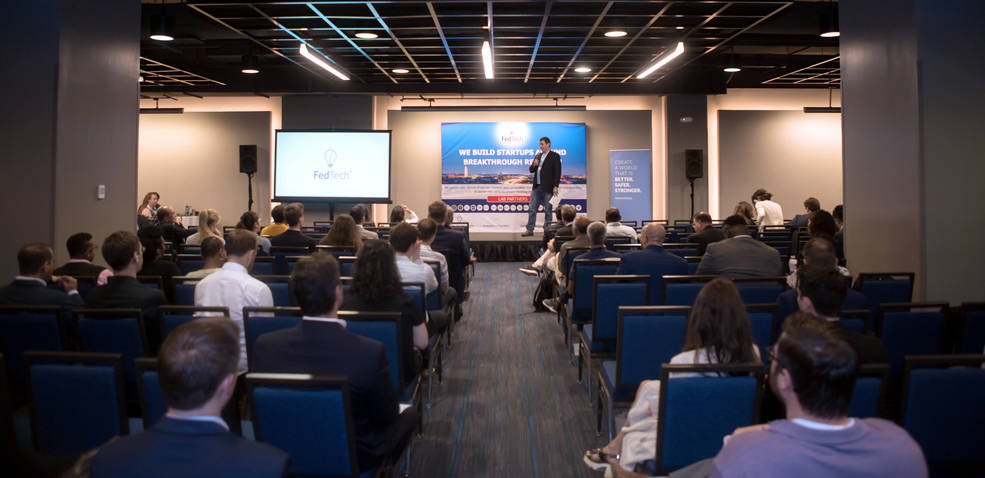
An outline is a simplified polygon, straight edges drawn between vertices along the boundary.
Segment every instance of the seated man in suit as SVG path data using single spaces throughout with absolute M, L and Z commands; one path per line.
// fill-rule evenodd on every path
M 431 245 L 433 249 L 444 251 L 449 269 L 449 284 L 458 294 L 455 310 L 456 321 L 461 318 L 461 303 L 465 297 L 465 273 L 467 266 L 472 260 L 464 233 L 447 226 L 446 221 L 450 212 L 448 206 L 441 201 L 433 201 L 428 208 L 428 217 L 437 223 L 438 227 L 435 234 L 435 238 Z
M 708 245 L 707 249 L 700 262 L 696 273 L 700 275 L 719 275 L 731 279 L 749 277 L 758 277 L 781 276 L 783 272 L 783 266 L 778 251 L 772 247 L 751 237 L 746 222 L 741 216 L 733 215 L 726 219 L 723 226 L 729 239 Z
M 641 231 L 640 238 L 643 249 L 623 254 L 621 263 L 617 273 L 630 275 L 641 274 L 650 275 L 650 304 L 659 304 L 662 292 L 662 275 L 688 275 L 687 262 L 682 258 L 663 249 L 663 242 L 667 232 L 664 226 L 658 223 L 649 223 Z
M 843 275 L 832 266 L 806 265 L 798 270 L 797 301 L 800 311 L 819 317 L 833 323 L 840 323 L 839 314 L 846 295 L 851 278 Z M 846 335 L 847 341 L 856 349 L 859 363 L 888 363 L 889 359 L 887 349 L 879 337 L 859 333 L 842 328 Z
M 803 257 L 800 261 L 805 265 L 811 265 L 836 268 L 847 280 L 851 280 L 850 272 L 846 268 L 839 266 L 839 262 L 836 256 L 836 248 L 830 240 L 824 237 L 815 237 L 808 241 L 803 248 Z M 799 310 L 797 302 L 797 277 L 796 270 L 788 278 L 789 289 L 780 294 L 777 299 L 777 317 L 783 318 Z M 844 300 L 839 310 L 870 310 L 870 305 L 868 299 L 858 291 L 848 288 L 845 295 Z
M 337 312 L 343 298 L 338 264 L 335 258 L 325 253 L 317 252 L 298 261 L 291 278 L 293 294 L 304 315 L 300 324 L 294 327 L 265 334 L 259 337 L 253 348 L 253 372 L 270 373 L 302 373 L 318 375 L 342 375 L 349 378 L 357 455 L 360 471 L 365 472 L 399 456 L 417 425 L 418 412 L 412 407 L 398 414 L 397 394 L 392 383 L 383 343 L 348 332 L 346 322 L 337 318 Z
M 725 233 L 720 229 L 712 226 L 712 218 L 707 212 L 701 211 L 693 216 L 693 226 L 695 233 L 690 235 L 687 239 L 688 242 L 697 244 L 697 254 L 700 256 L 705 254 L 708 244 L 721 241 L 726 238 Z
M 66 246 L 70 255 L 70 259 L 67 263 L 53 271 L 53 274 L 57 276 L 68 275 L 76 278 L 81 277 L 96 277 L 96 285 L 102 285 L 106 284 L 108 278 L 113 275 L 111 270 L 101 266 L 90 263 L 95 257 L 95 246 L 92 240 L 92 235 L 85 232 L 81 232 L 72 235 L 67 239 Z
M 585 259 L 589 260 L 611 258 L 620 258 L 621 254 L 608 250 L 605 246 L 605 242 L 608 232 L 607 224 L 597 221 L 589 224 L 587 231 L 587 236 L 589 243 L 589 250 L 578 256 L 577 259 Z M 573 296 L 575 289 L 574 261 L 570 261 L 567 286 L 567 297 Z M 566 297 L 561 297 L 561 303 L 566 302 Z
M 59 290 L 47 287 L 48 281 L 52 279 L 53 259 L 53 250 L 47 244 L 35 243 L 23 246 L 17 254 L 19 273 L 12 283 L 5 287 L 0 288 L 0 305 L 32 305 L 61 306 L 68 309 L 85 305 L 78 292 L 76 279 L 67 275 L 59 276 L 56 282 L 63 290 Z
M 164 399 L 168 405 L 167 413 L 151 428 L 141 433 L 127 436 L 103 446 L 92 459 L 90 472 L 93 478 L 142 476 L 147 477 L 289 477 L 289 455 L 267 444 L 251 441 L 230 433 L 228 426 L 221 417 L 222 409 L 234 394 L 240 351 L 236 324 L 225 318 L 205 318 L 183 324 L 172 332 L 163 343 L 158 358 L 158 379 Z
M 190 231 L 185 228 L 177 218 L 176 214 L 173 208 L 169 206 L 162 206 L 156 213 L 159 226 L 163 235 L 164 240 L 171 242 L 174 247 L 179 247 L 184 244 L 185 239 L 194 233 L 194 231 Z
M 136 279 L 137 273 L 142 267 L 143 261 L 140 243 L 136 235 L 128 231 L 119 231 L 109 235 L 102 243 L 102 255 L 113 270 L 114 276 L 109 278 L 106 285 L 93 288 L 87 296 L 88 306 L 94 308 L 140 308 L 148 331 L 159 331 L 157 319 L 159 306 L 167 303 L 164 292 L 156 288 L 142 284 Z M 148 337 L 154 348 L 154 338 Z
M 820 205 L 819 200 L 813 197 L 809 197 L 804 202 L 805 213 L 796 215 L 791 222 L 792 226 L 797 229 L 807 227 L 811 215 L 820 209 Z
M 286 206 L 284 210 L 284 216 L 289 229 L 269 239 L 272 247 L 301 247 L 314 248 L 318 241 L 303 234 L 301 231 L 304 221 L 304 206 L 299 203 L 291 203 Z

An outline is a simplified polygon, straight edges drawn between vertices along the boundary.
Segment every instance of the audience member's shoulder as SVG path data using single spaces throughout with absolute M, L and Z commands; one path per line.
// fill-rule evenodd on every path
M 891 421 L 880 418 L 864 418 L 859 420 L 870 430 L 873 435 L 881 437 L 885 440 L 893 442 L 893 446 L 886 446 L 887 451 L 892 450 L 902 457 L 908 457 L 912 459 L 919 459 L 919 463 L 925 464 L 922 450 L 917 442 L 911 437 L 907 431 L 895 423 Z

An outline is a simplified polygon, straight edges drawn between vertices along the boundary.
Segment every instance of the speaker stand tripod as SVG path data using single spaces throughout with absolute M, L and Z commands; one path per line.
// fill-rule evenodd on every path
M 690 192 L 691 216 L 689 217 L 693 218 L 695 213 L 694 210 L 694 180 L 693 178 L 689 178 L 690 186 Z
M 245 173 L 248 177 L 248 211 L 252 211 L 253 204 L 254 204 L 252 188 L 252 182 L 254 174 L 252 173 Z M 692 195 L 693 197 L 693 192 Z

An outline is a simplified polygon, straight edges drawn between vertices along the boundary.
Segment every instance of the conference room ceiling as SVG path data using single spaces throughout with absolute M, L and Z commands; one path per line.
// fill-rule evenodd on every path
M 252 2 L 221 0 L 143 0 L 141 55 L 141 91 L 146 97 L 180 92 L 195 95 L 240 93 L 273 94 L 293 93 L 490 94 L 533 94 L 537 95 L 723 93 L 725 88 L 828 87 L 839 85 L 838 38 L 820 38 L 820 18 L 838 4 L 825 1 L 561 1 L 545 2 L 497 1 L 282 1 Z M 684 42 L 684 53 L 645 78 L 636 78 L 642 70 L 673 51 L 678 42 Z M 351 78 L 342 81 L 300 54 L 302 43 L 319 58 Z M 481 51 L 483 41 L 492 43 L 495 79 L 485 79 Z M 166 42 L 148 38 L 162 14 L 174 40 Z M 256 56 L 260 74 L 242 74 L 244 56 Z M 742 68 L 734 74 L 722 70 L 731 64 Z M 625 31 L 625 37 L 607 37 L 606 32 Z M 377 38 L 356 38 L 356 33 L 375 34 Z

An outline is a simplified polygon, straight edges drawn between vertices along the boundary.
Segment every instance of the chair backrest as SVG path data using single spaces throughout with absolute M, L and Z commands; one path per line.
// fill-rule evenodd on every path
M 312 225 L 316 231 L 324 233 L 328 231 L 331 228 L 333 221 L 313 221 Z
M 615 250 L 615 244 L 629 244 L 633 242 L 631 237 L 626 236 L 608 237 L 605 240 L 605 247 L 610 250 Z
M 356 256 L 350 256 L 341 256 L 338 258 L 340 265 L 340 276 L 346 276 L 350 277 L 353 275 L 356 258 Z
M 164 290 L 164 281 L 162 276 L 147 276 L 141 275 L 136 277 L 136 278 L 141 284 L 155 288 L 159 290 Z
M 228 307 L 206 307 L 177 305 L 179 306 L 159 306 L 158 312 L 160 317 L 161 335 L 162 342 L 174 329 L 197 318 L 196 313 L 200 316 L 207 315 L 219 315 L 227 317 L 230 315 Z
M 698 255 L 698 249 L 694 244 L 686 243 L 664 243 L 662 246 L 666 252 L 676 255 L 682 258 L 689 256 L 694 256 Z
M 390 367 L 391 378 L 398 394 L 406 387 L 403 382 L 404 358 L 407 352 L 404 348 L 405 342 L 400 339 L 404 334 L 403 321 L 399 312 L 375 312 L 353 311 L 338 311 L 338 318 L 346 321 L 348 330 L 356 334 L 379 341 L 384 345 L 386 357 Z
M 877 318 L 878 334 L 886 347 L 889 357 L 893 377 L 899 377 L 902 372 L 904 355 L 933 355 L 940 352 L 945 317 L 948 311 L 948 303 L 911 303 L 883 304 L 879 306 Z
M 593 279 L 593 296 L 591 313 L 592 321 L 592 341 L 609 342 L 612 347 L 608 349 L 613 351 L 618 334 L 619 309 L 623 306 L 644 306 L 648 304 L 650 291 L 650 275 L 595 275 Z
M 841 326 L 845 329 L 860 333 L 873 330 L 871 319 L 871 312 L 867 309 L 852 309 L 848 310 L 842 310 L 839 314 Z
M 24 356 L 29 391 L 31 426 L 35 450 L 42 453 L 63 455 L 76 454 L 98 447 L 114 436 L 129 434 L 120 354 L 108 354 L 59 352 L 26 352 Z
M 883 415 L 883 408 L 890 371 L 889 366 L 885 364 L 861 364 L 859 368 L 858 375 L 849 408 L 849 416 L 859 418 L 878 417 Z
M 565 275 L 567 275 L 574 260 L 575 260 L 582 254 L 587 252 L 591 249 L 587 247 L 572 247 L 567 250 L 564 263 L 557 266 L 561 269 Z
M 255 258 L 253 266 L 251 270 L 252 273 L 258 275 L 275 275 L 275 257 L 271 256 L 259 256 Z
M 143 426 L 145 430 L 151 427 L 166 413 L 167 405 L 158 381 L 157 364 L 157 358 L 136 358 L 135 367 L 137 371 L 138 393 L 140 403 Z
M 79 293 L 83 300 L 87 300 L 88 294 L 91 290 L 97 286 L 97 277 L 93 276 L 76 276 L 77 283 L 77 289 Z
M 717 277 L 713 275 L 698 275 L 682 276 L 666 275 L 662 277 L 662 296 L 661 304 L 671 306 L 691 306 L 704 285 Z
M 749 278 L 733 279 L 742 299 L 744 304 L 775 304 L 779 295 L 786 289 L 786 277 L 763 277 L 761 278 Z
M 911 301 L 915 276 L 914 272 L 904 272 L 900 273 L 860 273 L 856 281 L 856 289 L 866 296 L 870 303 L 873 314 L 877 313 L 878 305 L 885 303 L 905 303 Z
M 767 348 L 774 343 L 777 326 L 777 305 L 775 304 L 750 304 L 746 305 L 747 316 L 751 326 L 754 340 L 759 349 L 761 360 L 768 365 L 768 359 Z
M 352 416 L 348 379 L 340 376 L 322 376 L 249 373 L 246 377 L 246 382 L 252 401 L 253 426 L 256 440 L 268 443 L 290 454 L 292 471 L 298 475 L 315 476 L 347 476 L 355 478 L 360 476 L 354 439 L 355 429 Z
M 204 264 L 204 262 L 201 256 L 197 254 L 178 254 L 176 257 L 178 267 L 181 271 L 182 275 L 186 275 L 191 272 L 201 269 Z
M 616 387 L 633 393 L 643 380 L 652 380 L 660 377 L 661 364 L 670 362 L 671 358 L 682 350 L 686 325 L 690 307 L 678 306 L 635 306 L 637 307 L 620 307 L 618 321 Z
M 133 364 L 135 358 L 146 356 L 150 351 L 147 340 L 144 320 L 140 309 L 75 309 L 73 314 L 80 337 L 81 350 L 86 352 L 118 354 L 122 355 L 122 366 L 124 373 L 124 377 L 128 383 L 134 383 L 136 379 L 136 373 Z
M 252 349 L 259 337 L 263 334 L 295 326 L 299 324 L 303 315 L 300 307 L 243 307 L 243 325 L 245 342 L 247 354 L 248 367 L 252 369 Z
M 67 349 L 68 343 L 63 320 L 64 308 L 57 306 L 0 306 L 0 352 L 4 355 L 10 382 L 16 397 L 23 395 L 24 371 L 23 353 L 29 350 L 40 351 L 62 351 Z
M 982 353 L 985 348 L 985 302 L 977 303 L 964 303 L 961 307 L 961 341 L 958 349 L 960 354 L 975 354 Z
M 905 367 L 904 398 L 902 425 L 920 446 L 929 465 L 968 466 L 974 473 L 960 476 L 977 476 L 985 466 L 985 456 L 982 452 L 982 445 L 985 441 L 985 388 L 985 369 L 981 368 L 985 355 L 953 355 L 945 356 L 907 357 Z M 935 368 L 942 366 L 962 366 L 968 368 Z
M 642 245 L 638 243 L 631 244 L 614 244 L 614 251 L 617 252 L 623 253 L 635 250 L 640 250 L 642 247 Z
M 288 275 L 292 272 L 289 268 L 287 257 L 292 256 L 296 257 L 308 255 L 309 249 L 306 247 L 280 246 L 272 246 L 270 249 L 271 256 L 274 257 L 274 273 L 280 275 Z
M 427 309 L 426 304 L 424 290 L 425 292 L 425 287 L 424 283 L 418 282 L 402 282 L 403 291 L 405 292 L 413 297 L 416 305 L 419 309 L 422 315 L 426 312 Z
M 427 294 L 426 299 L 426 310 L 436 310 L 441 309 L 441 298 L 440 287 Z M 435 278 L 440 283 L 441 279 L 440 268 L 440 263 L 438 260 L 430 259 L 426 259 L 422 261 L 430 267 Z
M 183 276 L 177 276 L 173 278 L 175 285 L 175 298 L 177 305 L 190 306 L 194 306 L 195 287 L 200 279 L 194 278 L 190 279 Z
M 700 460 L 715 456 L 722 446 L 723 437 L 730 434 L 737 428 L 757 423 L 761 392 L 760 384 L 765 371 L 763 365 L 682 365 L 664 363 L 662 367 L 659 406 L 657 418 L 656 474 L 661 476 Z M 673 378 L 672 373 L 696 373 L 709 376 L 686 378 Z
M 688 275 L 695 275 L 700 264 L 700 259 L 701 261 L 702 256 L 698 256 L 685 256 L 684 258 L 687 263 L 688 271 Z
M 621 262 L 620 258 L 592 259 L 579 259 L 573 261 L 574 272 L 571 276 L 575 279 L 573 302 L 571 317 L 577 321 L 584 321 L 591 318 L 594 276 L 615 274 Z
M 274 306 L 279 307 L 289 307 L 293 305 L 293 300 L 290 289 L 290 275 L 276 275 L 272 276 L 254 275 L 255 278 L 265 283 L 270 288 L 273 299 Z
M 317 245 L 315 250 L 327 253 L 333 255 L 337 259 L 338 259 L 344 256 L 356 256 L 356 251 L 355 247 L 345 246 Z

